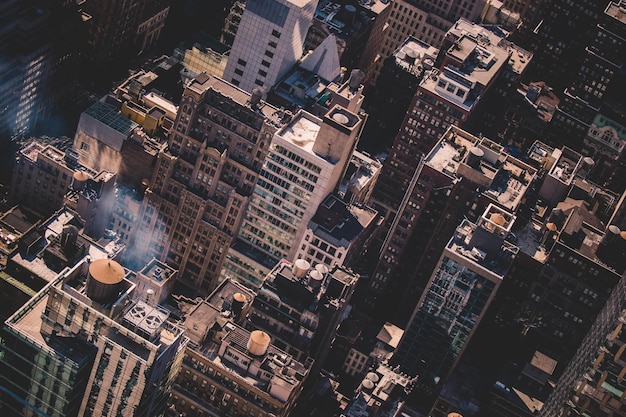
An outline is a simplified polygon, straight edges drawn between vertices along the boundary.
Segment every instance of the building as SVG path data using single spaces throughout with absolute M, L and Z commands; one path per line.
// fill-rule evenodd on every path
M 338 327 L 345 314 L 359 276 L 347 269 L 339 266 L 329 269 L 322 264 L 313 265 L 300 259 L 292 263 L 282 259 L 270 272 L 258 292 L 252 304 L 245 327 L 249 329 L 257 329 L 262 330 L 272 336 L 274 345 L 286 352 L 296 360 L 303 363 L 313 360 L 322 365 Z
M 159 153 L 138 217 L 138 230 L 133 239 L 134 259 L 144 259 L 139 264 L 156 257 L 179 271 L 178 280 L 194 291 L 208 294 L 217 283 L 223 261 L 233 236 L 237 233 L 274 133 L 290 118 L 290 114 L 283 112 L 221 79 L 200 73 L 185 89 L 176 121 L 169 138 L 167 149 Z
M 188 415 L 221 415 L 227 413 L 235 415 L 253 415 L 259 417 L 286 416 L 291 412 L 309 372 L 311 363 L 300 363 L 286 352 L 276 347 L 267 333 L 257 330 L 250 332 L 237 325 L 245 317 L 255 294 L 239 284 L 228 280 L 221 283 L 213 293 L 186 315 L 184 323 L 190 341 L 170 400 L 172 416 L 184 412 Z
M 95 103 L 81 114 L 74 140 L 73 148 L 79 155 L 78 160 L 80 164 L 96 171 L 104 170 L 117 173 L 118 179 L 121 183 L 131 187 L 139 188 L 145 180 L 151 178 L 159 151 L 165 147 L 165 142 L 156 136 L 149 136 L 137 123 L 133 121 L 129 111 L 124 114 L 120 111 L 122 107 L 120 103 L 110 98 L 105 98 Z M 155 126 L 165 115 L 161 110 L 150 113 Z M 131 104 L 125 104 L 124 109 L 130 109 Z M 146 109 L 144 117 L 149 113 Z
M 0 83 L 3 87 L 0 93 L 0 136 L 5 140 L 22 137 L 29 132 L 33 132 L 50 114 L 54 106 L 71 96 L 72 87 L 78 72 L 83 44 L 85 25 L 88 15 L 84 14 L 76 3 L 58 0 L 48 2 L 11 0 L 3 3 L 0 7 L 0 21 L 2 21 L 0 56 Z
M 379 15 L 380 24 L 374 24 L 367 47 L 362 55 L 359 67 L 365 72 L 366 85 L 371 86 L 375 85 L 379 74 L 385 60 L 400 47 L 407 37 L 413 37 L 427 44 L 438 48 L 442 45 L 446 32 L 458 19 L 463 18 L 469 21 L 478 21 L 485 4 L 484 0 L 471 0 L 467 2 L 460 3 L 450 0 L 446 0 L 441 2 L 433 0 L 420 1 L 410 0 L 400 0 L 392 3 L 386 13 Z
M 374 121 L 367 124 L 364 134 L 364 139 L 362 146 L 372 153 L 384 151 L 392 145 L 388 138 L 394 138 L 398 131 L 413 99 L 416 91 L 425 73 L 432 69 L 435 65 L 439 50 L 413 37 L 408 37 L 389 57 L 385 59 L 376 82 L 378 86 L 370 90 L 367 95 L 368 103 L 368 112 Z
M 77 162 L 75 153 L 70 150 L 64 152 L 52 145 L 48 145 L 34 139 L 21 148 L 17 154 L 15 161 L 16 165 L 13 171 L 9 197 L 11 202 L 29 206 L 45 215 L 49 215 L 63 206 L 64 198 L 72 183 L 74 174 L 83 168 Z M 89 170 L 92 176 L 96 175 L 95 171 Z
M 296 254 L 296 259 L 303 259 L 310 263 L 317 263 L 326 265 L 329 269 L 343 265 L 351 267 L 355 265 L 368 243 L 377 224 L 377 213 L 366 206 L 347 204 L 335 195 L 331 193 L 318 207 L 317 211 L 309 222 L 305 233 L 299 245 Z
M 338 191 L 343 200 L 351 204 L 359 204 L 364 205 L 369 201 L 382 167 L 381 157 L 378 156 L 373 158 L 365 152 L 355 150 L 351 158 L 350 163 L 347 169 Z
M 594 165 L 590 171 L 588 177 L 595 182 L 600 184 L 609 183 L 618 183 L 624 169 L 624 149 L 626 145 L 626 127 L 599 113 L 598 113 L 591 124 L 583 142 L 583 148 L 582 153 L 588 156 L 594 161 Z
M 403 413 L 403 406 L 417 379 L 396 370 L 385 364 L 381 364 L 366 375 L 357 389 L 357 392 L 355 396 L 342 413 L 340 417 L 353 417 L 372 416 L 391 417 L 399 415 L 408 415 Z
M 96 239 L 98 239 L 103 236 L 108 225 L 115 199 L 115 186 L 116 174 L 106 171 L 99 172 L 93 179 L 84 170 L 74 173 L 72 185 L 66 194 L 64 200 L 64 206 L 68 207 L 76 212 L 84 222 L 84 233 Z
M 258 1 L 247 1 L 232 46 L 227 65 L 224 71 L 224 79 L 250 93 L 254 88 L 261 87 L 267 89 L 271 87 L 288 72 L 303 55 L 303 44 L 317 5 L 317 0 L 286 0 Z
M 591 415 L 618 415 L 623 413 L 626 407 L 622 394 L 625 388 L 623 379 L 619 376 L 625 371 L 622 357 L 624 342 L 623 325 L 625 320 L 623 307 L 624 303 L 624 290 L 623 283 L 621 282 L 600 315 L 572 361 L 557 384 L 544 410 L 543 408 L 540 416 L 556 415 L 560 416 Z
M 346 170 L 362 129 L 365 116 L 354 113 L 339 105 L 335 105 L 320 119 L 305 111 L 298 112 L 290 122 L 275 133 L 239 231 L 237 242 L 230 247 L 222 275 L 233 278 L 254 287 L 258 287 L 273 265 L 283 258 L 293 259 L 305 232 L 306 226 L 315 213 L 319 205 L 338 185 Z
M 118 184 L 115 191 L 115 201 L 111 213 L 108 226 L 105 232 L 105 237 L 114 238 L 127 247 L 137 230 L 137 224 L 142 202 L 142 195 L 135 191 Z
M 342 66 L 351 69 L 358 66 L 360 55 L 363 50 L 368 39 L 371 28 L 378 15 L 387 5 L 380 1 L 363 1 L 356 4 L 345 4 L 328 0 L 321 0 L 316 8 L 314 18 L 306 36 L 303 51 L 313 50 L 332 34 L 337 47 Z
M 107 225 L 112 207 L 116 174 L 108 171 L 96 171 L 81 165 L 78 161 L 78 155 L 71 148 L 64 152 L 51 145 L 46 145 L 38 140 L 32 140 L 21 149 L 16 160 L 17 166 L 13 174 L 10 198 L 12 202 L 37 211 L 43 216 L 48 216 L 65 206 L 71 208 L 82 218 L 86 234 L 97 239 L 101 237 Z
M 0 382 L 4 391 L 3 406 L 8 412 L 26 416 L 45 415 L 93 415 L 110 416 L 124 414 L 140 416 L 153 416 L 163 413 L 175 376 L 178 372 L 187 341 L 182 328 L 168 322 L 168 311 L 160 307 L 133 300 L 134 284 L 127 279 L 128 273 L 114 260 L 102 259 L 89 262 L 84 259 L 72 268 L 67 268 L 41 290 L 26 304 L 6 321 L 2 333 L 3 338 Z
M 101 239 L 98 243 L 85 234 L 82 221 L 76 212 L 67 208 L 60 209 L 47 219 L 42 218 L 23 208 L 17 206 L 3 214 L 1 222 L 3 241 L 4 245 L 0 245 L 0 251 L 6 256 L 5 260 L 6 270 L 11 276 L 37 290 L 41 289 L 43 285 L 53 280 L 64 268 L 72 268 L 86 256 L 93 260 L 104 259 L 119 260 L 123 254 L 124 246 L 114 241 Z
M 626 16 L 624 12 L 624 2 L 618 2 L 609 2 L 605 9 L 590 19 L 596 24 L 589 29 L 588 36 L 580 46 L 579 59 L 576 63 L 577 72 L 570 77 L 570 82 L 563 91 L 563 99 L 559 104 L 552 123 L 555 145 L 565 144 L 578 150 L 582 148 L 583 138 L 599 112 L 624 125 L 624 98 L 614 90 L 621 90 L 626 80 L 620 69 L 624 66 L 624 54 L 626 50 Z
M 494 204 L 514 214 L 521 205 L 537 174 L 537 169 L 509 155 L 505 148 L 486 138 L 480 139 L 452 125 L 418 166 L 412 168 L 410 181 L 400 189 L 380 178 L 371 203 L 381 213 L 386 213 L 380 236 L 382 241 L 370 281 L 365 304 L 368 309 L 376 309 L 379 305 L 386 314 L 390 314 L 389 305 L 395 306 L 396 313 L 394 320 L 397 324 L 406 322 L 430 276 L 442 251 L 461 220 L 465 218 L 476 219 L 489 204 Z M 403 165 L 396 166 L 389 159 L 385 162 L 397 173 Z
M 175 285 L 177 271 L 156 259 L 152 259 L 144 268 L 137 272 L 133 279 L 136 286 L 134 295 L 136 299 L 141 300 L 150 305 L 162 304 L 166 302 L 171 293 L 174 283 Z
M 436 268 L 421 297 L 390 363 L 399 366 L 402 371 L 418 377 L 417 386 L 426 399 L 419 406 L 431 406 L 434 398 L 428 399 L 433 393 L 437 393 L 454 368 L 485 313 L 508 271 L 519 248 L 506 241 L 516 217 L 494 205 L 490 205 L 475 225 L 465 219 L 458 228 L 441 255 Z
M 120 67 L 130 58 L 148 49 L 156 43 L 159 38 L 169 12 L 171 1 L 167 0 L 150 1 L 146 0 L 116 0 L 105 3 L 97 1 L 87 0 L 80 4 L 85 13 L 90 16 L 87 37 L 87 59 L 95 71 Z M 124 16 L 124 19 L 118 19 L 117 16 Z

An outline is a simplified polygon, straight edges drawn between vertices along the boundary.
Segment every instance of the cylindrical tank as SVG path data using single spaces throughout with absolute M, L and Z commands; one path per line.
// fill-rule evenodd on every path
M 298 259 L 293 263 L 292 272 L 296 277 L 300 279 L 305 278 L 307 272 L 310 268 L 310 263 L 307 261 L 303 259 Z
M 353 69 L 351 72 L 349 80 L 349 85 L 350 89 L 358 89 L 365 77 L 365 75 L 363 71 L 359 69 Z
M 244 294 L 238 292 L 234 294 L 233 295 L 233 299 L 231 303 L 231 309 L 235 318 L 238 319 L 242 311 L 246 301 L 246 298 Z
M 492 213 L 490 217 L 490 221 L 494 223 L 499 226 L 503 226 L 506 224 L 506 220 L 504 216 L 500 213 L 496 212 L 497 213 Z
M 319 263 L 315 265 L 315 269 L 324 275 L 327 273 L 328 273 L 328 268 L 325 264 Z
M 261 356 L 266 353 L 270 343 L 270 336 L 263 331 L 255 330 L 250 333 L 250 336 L 247 344 L 247 348 L 250 354 L 257 356 Z
M 309 274 L 308 285 L 312 288 L 319 288 L 323 282 L 324 276 L 321 272 L 316 269 L 313 269 Z
M 475 169 L 479 169 L 480 167 L 480 163 L 484 155 L 484 151 L 481 149 L 477 147 L 473 147 L 469 150 L 467 158 L 467 164 L 471 167 Z
M 73 190 L 80 191 L 84 189 L 86 182 L 89 178 L 89 175 L 83 171 L 76 171 L 73 175 L 72 188 Z
M 61 235 L 61 246 L 65 249 L 71 248 L 75 246 L 79 232 L 77 227 L 73 225 L 64 225 Z
M 104 303 L 111 301 L 117 295 L 119 286 L 123 279 L 125 274 L 123 267 L 118 263 L 112 260 L 106 259 L 99 259 L 92 262 L 89 266 L 86 290 L 88 297 L 97 302 Z
M 362 383 L 362 387 L 366 390 L 370 390 L 373 389 L 374 385 L 374 383 L 370 380 L 366 378 L 367 379 L 364 379 Z
M 369 372 L 365 377 L 373 382 L 378 382 L 380 378 L 379 377 L 375 372 Z

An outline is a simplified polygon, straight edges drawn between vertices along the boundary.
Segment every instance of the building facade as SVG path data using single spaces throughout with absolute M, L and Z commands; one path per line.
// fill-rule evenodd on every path
M 317 6 L 317 0 L 283 0 L 261 1 L 253 0 L 246 3 L 232 46 L 227 65 L 224 71 L 224 79 L 248 92 L 258 87 L 269 89 L 302 57 L 305 38 Z
M 229 250 L 223 274 L 257 288 L 272 266 L 283 258 L 292 259 L 305 232 L 308 221 L 313 217 L 318 206 L 338 185 L 346 170 L 362 129 L 363 115 L 353 113 L 336 104 L 320 119 L 304 111 L 297 113 L 291 122 L 278 131 L 274 136 L 239 231 L 238 240 Z
M 459 359 L 490 304 L 519 249 L 507 241 L 515 216 L 491 204 L 476 224 L 464 220 L 442 253 L 439 261 L 391 360 L 392 364 L 400 365 L 400 369 L 409 374 L 419 376 L 417 384 L 420 390 L 429 395 L 439 390 L 441 382 L 445 381 Z
M 127 273 L 116 261 L 101 259 L 90 263 L 84 260 L 71 269 L 66 269 L 5 322 L 3 330 L 2 383 L 3 391 L 8 394 L 3 398 L 4 406 L 10 412 L 28 416 L 48 415 L 55 416 L 84 415 L 110 416 L 124 414 L 140 416 L 153 416 L 163 413 L 175 376 L 179 370 L 186 342 L 182 328 L 169 323 L 167 310 L 132 299 L 134 284 L 126 278 Z
M 135 235 L 133 256 L 138 259 L 159 258 L 179 271 L 179 280 L 189 287 L 208 294 L 217 282 L 223 260 L 233 237 L 238 230 L 274 133 L 291 115 L 283 113 L 232 85 L 220 79 L 201 74 L 185 89 L 176 121 L 169 138 L 169 148 L 160 154 L 139 213 L 138 231 Z

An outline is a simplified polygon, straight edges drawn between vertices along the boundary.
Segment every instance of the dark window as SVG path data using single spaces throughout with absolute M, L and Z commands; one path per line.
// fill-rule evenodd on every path
M 281 34 L 281 33 L 275 30 L 272 31 L 272 36 L 277 37 L 275 38 L 280 38 Z
M 272 48 L 276 48 L 277 47 L 277 43 L 273 41 L 270 41 L 268 44 L 268 46 Z
M 274 56 L 274 53 L 266 50 L 265 52 L 265 56 L 267 56 L 271 58 Z
M 246 61 L 242 60 L 243 59 L 238 59 L 238 64 L 244 66 L 246 66 Z
M 234 73 L 237 75 L 241 76 L 243 75 L 243 71 L 240 69 L 235 69 Z
M 271 66 L 270 65 L 270 63 L 264 60 L 262 60 L 261 65 L 267 67 Z
M 236 86 L 239 86 L 240 82 L 240 81 L 233 78 L 231 81 L 232 84 Z
M 260 70 L 259 69 L 258 74 L 264 77 L 268 76 L 267 75 L 267 72 L 262 70 Z
M 256 79 L 255 81 L 255 85 L 256 84 L 260 86 L 263 86 L 263 81 L 262 81 L 258 79 Z

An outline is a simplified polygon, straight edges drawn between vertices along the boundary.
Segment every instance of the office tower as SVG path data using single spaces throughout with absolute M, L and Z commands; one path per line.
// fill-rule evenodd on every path
M 310 263 L 324 264 L 330 269 L 336 266 L 345 265 L 349 267 L 355 266 L 368 243 L 376 226 L 377 212 L 366 206 L 347 204 L 334 194 L 330 194 L 319 206 L 315 214 L 309 222 L 306 230 L 298 246 L 295 259 L 303 259 Z
M 286 417 L 292 410 L 299 397 L 304 382 L 310 371 L 311 363 L 298 361 L 275 345 L 272 337 L 261 330 L 248 331 L 236 324 L 244 318 L 254 297 L 254 293 L 239 284 L 226 280 L 217 287 L 214 292 L 186 315 L 184 323 L 190 341 L 185 352 L 185 357 L 170 400 L 170 416 L 185 413 L 189 415 L 241 415 L 261 417 L 281 416 Z
M 75 2 L 56 0 L 46 2 L 31 0 L 8 0 L 0 6 L 0 80 L 0 135 L 4 141 L 12 137 L 20 137 L 34 130 L 41 121 L 50 115 L 52 107 L 67 95 L 77 73 L 82 38 L 80 30 L 84 25 L 83 18 Z
M 623 393 L 625 389 L 623 376 L 626 371 L 623 359 L 625 331 L 624 324 L 626 317 L 625 305 L 626 295 L 624 278 L 622 277 L 591 329 L 581 344 L 576 354 L 557 383 L 550 397 L 541 410 L 539 416 L 562 416 L 599 415 L 622 415 L 626 409 Z
M 386 220 L 381 229 L 383 240 L 379 252 L 379 258 L 370 279 L 365 305 L 369 309 L 380 309 L 380 313 L 395 314 L 396 323 L 405 323 L 430 276 L 440 254 L 456 227 L 463 218 L 476 219 L 489 204 L 493 203 L 512 213 L 516 212 L 522 203 L 535 178 L 537 169 L 513 157 L 501 146 L 486 138 L 480 139 L 452 125 L 421 163 L 412 172 L 407 185 L 399 185 L 395 188 L 380 178 L 374 193 L 372 205 L 382 213 L 386 213 Z M 400 169 L 393 166 L 393 160 L 387 160 L 396 173 L 401 174 Z M 403 151 L 403 143 L 398 140 L 398 150 Z M 389 310 L 390 305 L 394 306 L 394 311 Z
M 72 268 L 67 268 L 40 291 L 26 304 L 6 321 L 2 333 L 3 338 L 0 380 L 3 390 L 4 407 L 9 413 L 28 416 L 48 415 L 53 416 L 83 415 L 114 416 L 120 415 L 149 416 L 159 415 L 165 411 L 167 399 L 180 365 L 187 341 L 183 334 L 184 329 L 167 322 L 169 312 L 161 307 L 132 299 L 135 286 L 128 278 L 128 272 L 112 259 L 100 259 L 90 262 L 84 259 Z
M 472 0 L 462 3 L 451 0 L 438 1 L 432 0 L 401 0 L 392 3 L 385 14 L 380 26 L 375 25 L 372 32 L 374 48 L 366 48 L 359 65 L 366 74 L 366 85 L 374 86 L 384 62 L 409 36 L 438 48 L 442 45 L 446 32 L 458 19 L 464 18 L 470 21 L 476 21 L 480 16 L 485 4 L 484 0 Z
M 556 1 L 522 2 L 529 5 L 533 3 L 538 5 L 538 9 L 523 20 L 520 28 L 512 33 L 511 40 L 522 47 L 534 53 L 533 64 L 528 72 L 526 81 L 544 81 L 559 93 L 569 86 L 576 73 L 571 68 L 577 68 L 589 42 L 596 34 L 599 19 L 607 5 L 609 1 L 590 1 L 570 2 L 566 0 Z M 517 2 L 513 0 L 509 4 Z
M 516 217 L 494 205 L 489 205 L 476 224 L 463 220 L 441 255 L 429 282 L 419 301 L 395 353 L 390 361 L 392 365 L 399 365 L 402 371 L 418 377 L 417 386 L 419 391 L 429 396 L 440 389 L 440 383 L 445 381 L 465 349 L 507 273 L 519 248 L 506 241 Z M 426 406 L 427 400 L 419 406 Z
M 353 113 L 336 104 L 320 119 L 304 111 L 297 113 L 290 122 L 276 132 L 273 138 L 239 230 L 237 239 L 229 249 L 222 275 L 258 288 L 269 271 L 281 258 L 293 259 L 306 228 L 307 223 L 313 217 L 318 206 L 337 186 L 344 174 L 361 132 L 364 118 L 361 114 Z
M 81 7 L 89 17 L 87 39 L 86 59 L 91 65 L 91 69 L 97 73 L 105 70 L 109 71 L 121 68 L 126 60 L 148 49 L 156 43 L 164 26 L 169 12 L 171 0 L 114 0 L 105 2 L 92 0 L 86 0 L 81 3 Z
M 253 302 L 245 326 L 246 328 L 263 330 L 273 338 L 273 344 L 290 355 L 296 360 L 303 363 L 309 360 L 315 360 L 321 367 L 328 352 L 331 342 L 353 294 L 359 276 L 344 267 L 337 266 L 330 270 L 324 264 L 318 264 L 313 267 L 309 262 L 299 259 L 292 263 L 283 259 L 272 269 L 264 281 Z
M 388 142 L 395 136 L 414 97 L 419 84 L 426 73 L 434 67 L 439 50 L 413 37 L 408 37 L 384 62 L 377 80 L 377 88 L 372 89 L 367 95 L 369 107 L 368 114 L 378 122 L 370 122 L 366 126 L 361 146 L 372 153 L 386 149 L 393 144 Z
M 155 257 L 179 270 L 179 281 L 194 290 L 207 293 L 214 287 L 233 235 L 237 232 L 250 198 L 273 134 L 291 116 L 261 101 L 258 95 L 252 96 L 220 79 L 200 74 L 185 88 L 175 124 L 171 131 L 168 149 L 159 153 L 153 176 L 145 195 L 139 215 L 138 231 L 135 236 L 132 257 L 142 259 Z
M 580 57 L 575 66 L 577 70 L 570 78 L 551 124 L 553 134 L 557 144 L 565 144 L 578 150 L 582 148 L 583 139 L 595 117 L 600 113 L 611 119 L 623 124 L 626 119 L 624 107 L 625 102 L 620 92 L 626 85 L 626 78 L 621 70 L 626 52 L 626 18 L 624 2 L 609 2 L 605 9 L 598 12 L 598 16 L 592 18 L 596 25 L 590 29 L 589 35 L 580 46 Z
M 303 44 L 317 5 L 317 0 L 251 0 L 246 3 L 224 73 L 224 79 L 248 92 L 258 87 L 271 88 L 303 55 Z
M 363 50 L 366 46 L 370 32 L 375 21 L 379 15 L 388 5 L 380 1 L 365 1 L 351 4 L 338 2 L 331 0 L 321 0 L 316 8 L 314 17 L 305 39 L 303 51 L 313 50 L 331 35 L 336 46 L 342 67 L 351 69 L 357 67 Z

